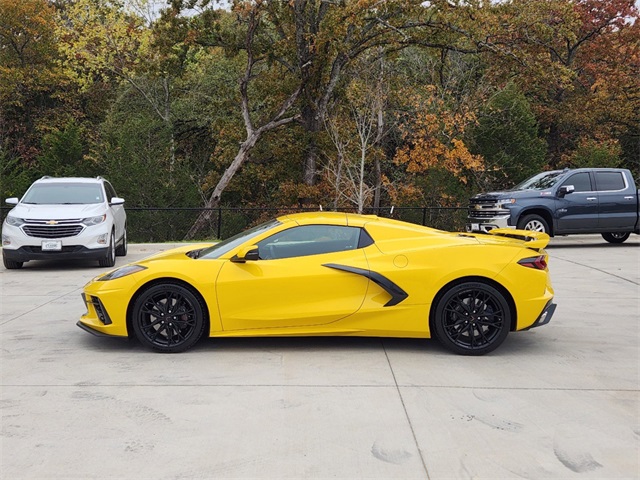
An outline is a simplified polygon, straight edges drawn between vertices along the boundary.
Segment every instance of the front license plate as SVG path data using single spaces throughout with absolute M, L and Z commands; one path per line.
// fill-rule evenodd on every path
M 58 240 L 53 242 L 53 240 L 51 241 L 43 241 L 41 245 L 42 252 L 43 251 L 61 251 L 62 249 L 62 242 Z
M 479 224 L 477 223 L 472 223 L 471 226 L 471 230 L 474 231 L 479 231 L 480 229 Z

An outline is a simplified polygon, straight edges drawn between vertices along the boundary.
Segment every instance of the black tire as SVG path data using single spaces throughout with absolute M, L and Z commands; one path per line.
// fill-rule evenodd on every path
M 122 243 L 116 247 L 115 254 L 116 256 L 120 256 L 122 257 L 126 256 L 128 249 L 128 243 L 126 225 L 125 226 L 122 239 Z
M 620 244 L 626 241 L 630 236 L 630 232 L 615 232 L 613 233 L 602 233 L 602 236 L 607 242 L 615 244 Z
M 109 268 L 114 266 L 116 261 L 115 240 L 115 236 L 112 230 L 109 243 L 107 251 L 106 256 L 99 260 L 99 266 Z
M 23 264 L 23 262 L 16 261 L 9 259 L 5 256 L 3 251 L 3 263 L 6 269 L 18 269 L 22 268 Z
M 546 220 L 542 217 L 536 214 L 530 214 L 525 216 L 519 220 L 517 225 L 518 229 L 525 230 L 535 231 L 550 234 L 549 226 Z
M 197 343 L 202 336 L 205 328 L 204 305 L 198 297 L 188 289 L 175 283 L 162 283 L 153 286 L 144 291 L 137 297 L 132 310 L 132 325 L 136 337 L 144 346 L 163 353 L 176 353 L 186 351 Z
M 501 292 L 489 285 L 481 282 L 466 282 L 451 287 L 440 297 L 435 310 L 432 325 L 435 329 L 436 336 L 443 346 L 457 354 L 466 355 L 483 355 L 496 349 L 505 339 L 510 331 L 511 321 L 511 312 L 507 301 Z

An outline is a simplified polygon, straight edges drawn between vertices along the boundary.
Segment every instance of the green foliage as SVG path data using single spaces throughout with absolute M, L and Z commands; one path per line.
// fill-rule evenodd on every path
M 530 176 L 541 171 L 545 167 L 546 144 L 544 140 L 538 137 L 538 129 L 537 122 L 528 101 L 515 84 L 510 83 L 503 89 L 498 91 L 481 109 L 476 124 L 468 134 L 472 152 L 483 156 L 485 163 L 484 171 L 478 173 L 482 188 L 489 189 L 497 189 L 511 186 Z
M 38 165 L 37 169 L 43 175 L 56 176 L 60 177 L 69 176 L 91 176 L 93 173 L 93 167 L 84 162 L 84 152 L 87 146 L 84 141 L 85 135 L 82 127 L 72 120 L 61 130 L 57 130 L 43 136 L 41 154 L 38 158 Z

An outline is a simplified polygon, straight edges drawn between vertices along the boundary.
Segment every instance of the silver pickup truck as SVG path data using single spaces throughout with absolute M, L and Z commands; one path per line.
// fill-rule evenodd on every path
M 609 243 L 621 243 L 628 239 L 631 233 L 640 234 L 639 196 L 637 187 L 629 170 L 610 168 L 581 168 L 549 171 L 533 176 L 510 190 L 478 194 L 470 199 L 466 229 L 471 232 L 486 232 L 495 228 L 514 228 L 547 232 L 550 236 L 598 233 Z

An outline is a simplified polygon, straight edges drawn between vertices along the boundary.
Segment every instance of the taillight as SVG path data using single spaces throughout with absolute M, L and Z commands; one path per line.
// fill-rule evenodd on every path
M 542 255 L 534 257 L 530 257 L 519 260 L 518 263 L 523 266 L 540 270 L 544 270 L 547 268 L 547 264 L 545 255 Z

